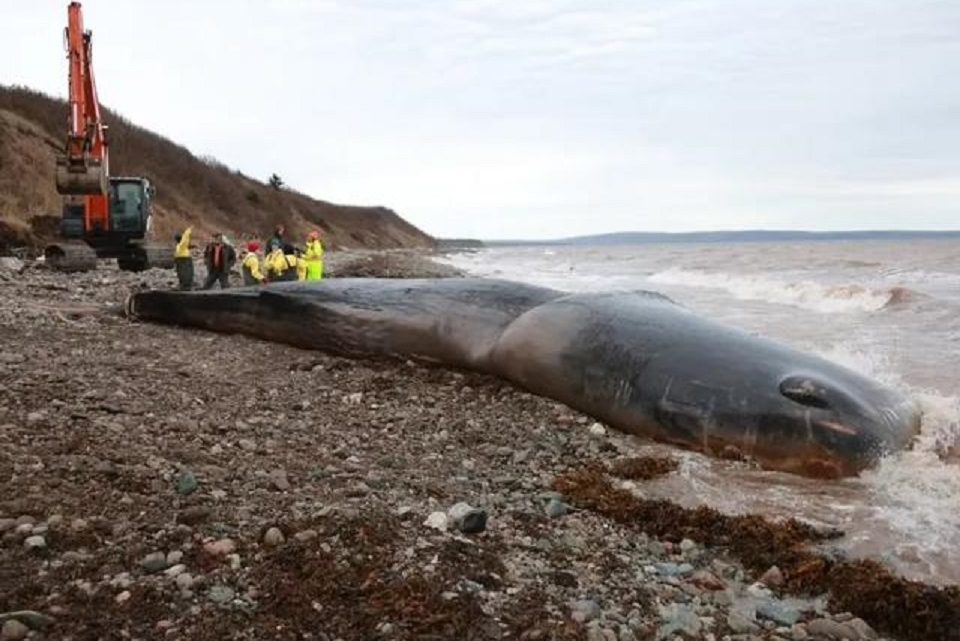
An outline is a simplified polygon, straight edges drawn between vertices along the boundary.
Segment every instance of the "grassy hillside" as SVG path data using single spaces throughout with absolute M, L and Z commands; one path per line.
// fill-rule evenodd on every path
M 387 208 L 337 205 L 284 189 L 280 191 L 211 160 L 198 158 L 184 147 L 137 126 L 106 109 L 104 120 L 110 126 L 111 174 L 150 177 L 157 189 L 154 234 L 166 239 L 188 224 L 193 224 L 201 237 L 213 230 L 223 230 L 239 238 L 266 236 L 276 224 L 284 223 L 294 238 L 303 237 L 312 228 L 322 229 L 329 247 L 356 248 L 432 247 L 433 239 Z M 67 108 L 64 102 L 28 89 L 0 86 L 0 245 L 39 244 L 55 234 L 61 203 L 54 184 L 54 158 L 64 145 Z

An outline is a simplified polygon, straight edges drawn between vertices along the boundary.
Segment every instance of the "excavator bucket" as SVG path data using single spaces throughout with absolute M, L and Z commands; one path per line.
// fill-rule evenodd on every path
M 100 161 L 92 158 L 86 158 L 81 162 L 71 161 L 65 157 L 59 157 L 57 161 L 56 174 L 56 186 L 58 193 L 65 195 L 94 195 L 107 193 L 107 176 Z
M 94 249 L 82 242 L 64 242 L 51 244 L 45 248 L 44 257 L 46 264 L 55 271 L 76 272 L 94 270 L 97 266 L 97 255 Z

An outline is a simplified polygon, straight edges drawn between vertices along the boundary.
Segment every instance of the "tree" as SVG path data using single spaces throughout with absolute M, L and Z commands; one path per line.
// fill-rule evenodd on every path
M 280 176 L 275 173 L 270 176 L 268 181 L 270 186 L 276 190 L 280 190 L 284 185 L 284 183 Z

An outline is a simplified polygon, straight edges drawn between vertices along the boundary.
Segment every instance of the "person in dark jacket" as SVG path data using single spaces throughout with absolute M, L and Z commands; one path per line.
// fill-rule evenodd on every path
M 266 245 L 271 250 L 274 244 L 275 244 L 283 250 L 284 254 L 294 254 L 295 250 L 294 246 L 285 239 L 285 228 L 282 224 L 276 226 L 273 235 Z
M 207 275 L 203 289 L 211 289 L 215 282 L 219 282 L 221 289 L 229 288 L 229 272 L 236 260 L 236 253 L 232 246 L 224 242 L 222 233 L 215 233 L 212 242 L 207 245 L 204 254 L 204 258 L 207 269 Z

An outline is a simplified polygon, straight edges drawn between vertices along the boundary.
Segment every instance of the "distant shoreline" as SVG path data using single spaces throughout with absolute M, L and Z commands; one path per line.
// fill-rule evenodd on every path
M 911 230 L 865 230 L 832 232 L 746 230 L 742 231 L 719 231 L 674 233 L 656 232 L 625 232 L 593 235 L 547 240 L 481 240 L 483 247 L 528 246 L 590 246 L 617 245 L 750 242 L 766 242 L 872 240 L 960 239 L 960 230 L 931 231 Z

